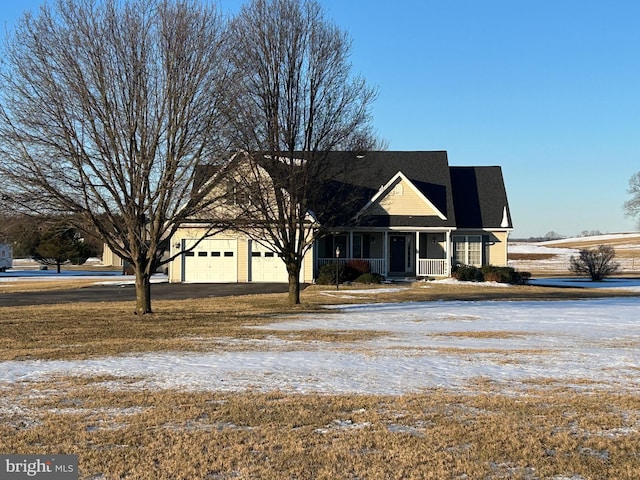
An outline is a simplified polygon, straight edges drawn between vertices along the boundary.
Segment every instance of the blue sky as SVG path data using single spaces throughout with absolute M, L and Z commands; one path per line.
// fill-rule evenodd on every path
M 640 167 L 640 1 L 501 0 L 319 0 L 333 20 L 353 38 L 352 68 L 380 90 L 373 111 L 376 130 L 388 142 L 389 150 L 448 150 L 450 165 L 500 165 L 503 170 L 515 229 L 511 237 L 541 236 L 552 230 L 565 235 L 576 235 L 585 230 L 599 230 L 604 233 L 634 230 L 635 222 L 623 215 L 629 179 Z M 33 0 L 5 1 L 0 9 L 0 24 L 11 26 L 22 10 L 36 8 L 42 2 Z M 220 0 L 223 10 L 235 11 L 241 0 Z

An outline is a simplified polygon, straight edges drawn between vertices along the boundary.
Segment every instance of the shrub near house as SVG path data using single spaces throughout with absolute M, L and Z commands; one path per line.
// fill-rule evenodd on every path
M 316 283 L 323 285 L 332 285 L 336 283 L 336 278 L 338 278 L 339 283 L 350 282 L 369 284 L 380 284 L 384 277 L 379 274 L 371 272 L 370 264 L 367 260 L 356 259 L 348 261 L 345 265 L 326 264 L 321 267 Z
M 490 265 L 486 265 L 480 268 L 473 266 L 460 265 L 454 268 L 452 273 L 452 277 L 460 281 L 466 281 L 483 282 L 481 281 L 504 283 L 519 285 L 527 284 L 531 276 L 530 272 L 519 272 L 511 267 L 502 267 Z

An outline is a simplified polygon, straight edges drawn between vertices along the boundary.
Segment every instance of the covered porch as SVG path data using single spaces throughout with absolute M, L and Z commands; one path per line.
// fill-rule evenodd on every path
M 386 277 L 448 277 L 451 273 L 451 231 L 408 231 L 404 230 L 368 231 L 353 231 L 335 233 L 319 239 L 314 250 L 316 256 L 315 267 L 316 275 L 322 265 L 338 263 L 345 264 L 355 260 L 368 262 L 371 272 L 380 274 Z

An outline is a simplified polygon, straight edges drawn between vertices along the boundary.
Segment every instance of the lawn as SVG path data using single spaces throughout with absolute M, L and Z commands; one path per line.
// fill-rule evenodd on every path
M 0 408 L 0 452 L 78 454 L 81 479 L 364 478 L 497 478 L 550 479 L 635 478 L 640 468 L 640 399 L 635 378 L 640 370 L 637 300 L 633 292 L 531 287 L 469 286 L 419 283 L 410 288 L 348 289 L 337 291 L 314 286 L 303 292 L 303 305 L 290 312 L 283 294 L 154 303 L 156 313 L 143 318 L 134 317 L 129 303 L 81 304 L 0 309 L 0 385 L 5 400 Z

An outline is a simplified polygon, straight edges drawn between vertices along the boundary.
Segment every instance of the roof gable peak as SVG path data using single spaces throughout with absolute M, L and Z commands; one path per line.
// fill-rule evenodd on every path
M 356 218 L 362 216 L 373 205 L 380 201 L 388 195 L 397 184 L 397 181 L 404 182 L 419 199 L 442 220 L 447 220 L 447 218 L 425 195 L 402 171 L 398 171 L 386 184 L 382 185 L 376 193 L 358 213 L 357 212 Z

